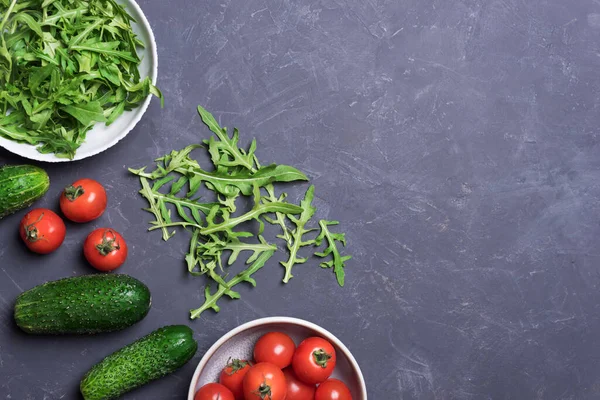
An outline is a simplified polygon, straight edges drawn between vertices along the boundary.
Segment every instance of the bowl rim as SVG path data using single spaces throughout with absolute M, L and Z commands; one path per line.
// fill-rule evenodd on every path
M 264 325 L 273 324 L 289 324 L 298 325 L 315 331 L 331 341 L 346 357 L 349 361 L 353 369 L 357 372 L 359 380 L 359 385 L 362 399 L 367 400 L 366 384 L 361 369 L 353 355 L 345 345 L 333 334 L 324 328 L 312 322 L 297 318 L 291 317 L 282 317 L 276 316 L 257 319 L 245 323 L 231 330 L 219 338 L 206 352 L 201 359 L 193 375 L 188 392 L 188 400 L 194 400 L 195 390 L 200 373 L 205 367 L 209 360 L 223 344 L 238 334 L 249 329 Z
M 42 154 L 36 151 L 29 154 L 18 150 L 23 145 L 29 146 L 35 149 L 36 146 L 19 143 L 6 139 L 10 143 L 15 143 L 14 147 L 9 144 L 7 146 L 0 144 L 0 146 L 11 153 L 30 160 L 41 162 L 57 163 L 77 161 L 91 157 L 107 150 L 115 145 L 132 131 L 146 112 L 152 99 L 153 95 L 149 94 L 144 101 L 136 110 L 138 111 L 135 116 L 126 126 L 117 137 L 112 140 L 85 153 L 78 152 L 77 150 L 73 159 L 63 158 L 59 158 L 51 154 Z M 130 7 L 137 15 L 134 22 L 142 29 L 148 32 L 149 43 L 145 43 L 146 47 L 149 51 L 153 62 L 152 68 L 149 76 L 153 84 L 157 84 L 158 70 L 158 57 L 157 46 L 154 33 L 148 20 L 142 9 L 135 0 L 121 0 L 121 4 L 125 5 L 126 8 Z

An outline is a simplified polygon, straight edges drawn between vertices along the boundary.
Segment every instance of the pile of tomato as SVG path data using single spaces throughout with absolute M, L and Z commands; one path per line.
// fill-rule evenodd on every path
M 66 187 L 61 194 L 59 203 L 62 213 L 66 218 L 74 222 L 81 223 L 89 222 L 98 218 L 104 213 L 107 205 L 107 196 L 104 187 L 96 181 L 91 179 L 81 179 Z M 58 249 L 62 244 L 66 235 L 66 227 L 61 217 L 51 210 L 43 208 L 37 208 L 27 213 L 21 221 L 19 229 L 20 235 L 26 245 L 31 251 L 41 254 L 48 254 Z M 128 251 L 126 242 L 120 234 L 111 228 L 99 228 L 90 233 L 86 239 L 83 247 L 85 257 L 93 267 L 101 271 L 111 271 L 121 266 L 126 260 Z
M 351 400 L 352 396 L 347 386 L 339 380 L 330 378 L 336 366 L 336 352 L 331 343 L 321 337 L 310 337 L 301 342 L 297 347 L 289 336 L 281 332 L 269 332 L 261 337 L 254 346 L 253 357 L 255 361 L 235 359 L 229 361 L 220 374 L 219 383 L 209 383 L 200 388 L 193 400 Z

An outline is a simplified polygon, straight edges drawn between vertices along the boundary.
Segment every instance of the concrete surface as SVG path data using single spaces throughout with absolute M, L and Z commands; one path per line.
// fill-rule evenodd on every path
M 68 239 L 57 253 L 41 258 L 26 251 L 16 235 L 21 212 L 0 222 L 0 399 L 77 399 L 80 376 L 104 355 L 164 324 L 190 323 L 201 346 L 196 358 L 176 374 L 127 395 L 125 399 L 184 399 L 196 362 L 216 339 L 242 322 L 263 316 L 286 315 L 313 320 L 339 336 L 355 354 L 366 376 L 370 399 L 600 399 L 600 281 L 598 248 L 600 203 L 600 2 L 589 0 L 334 0 L 160 1 L 140 0 L 158 39 L 160 87 L 167 97 L 164 110 L 155 100 L 137 128 L 114 148 L 91 159 L 66 165 L 45 165 L 54 185 L 39 206 L 56 208 L 59 190 L 79 177 L 90 177 L 107 184 L 111 208 L 99 221 L 86 225 L 68 224 Z M 225 125 L 239 127 L 244 143 L 257 136 L 262 162 L 288 163 L 305 171 L 316 185 L 318 216 L 340 220 L 354 258 L 347 267 L 347 285 L 342 290 L 314 259 L 298 269 L 289 286 L 280 285 L 281 269 L 273 259 L 258 276 L 258 289 L 241 288 L 242 300 L 224 302 L 221 312 L 189 322 L 188 311 L 202 303 L 202 279 L 188 277 L 182 261 L 189 237 L 182 231 L 165 244 L 158 233 L 145 232 L 151 216 L 143 211 L 138 182 L 125 169 L 149 164 L 153 158 L 208 137 L 194 109 L 201 103 Z M 94 337 L 31 337 L 19 332 L 12 322 L 11 306 L 19 292 L 49 280 L 92 272 L 80 255 L 84 235 L 98 226 L 112 226 L 129 240 L 131 255 L 121 271 L 147 282 L 155 297 L 149 317 L 124 332 Z M 291 200 L 299 199 L 306 185 L 287 187 Z M 25 161 L 0 150 L 0 164 Z

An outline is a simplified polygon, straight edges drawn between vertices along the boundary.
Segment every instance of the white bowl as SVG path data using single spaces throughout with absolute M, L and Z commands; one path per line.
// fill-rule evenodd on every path
M 307 337 L 318 336 L 326 339 L 336 348 L 337 363 L 332 377 L 344 381 L 351 391 L 353 400 L 367 400 L 367 395 L 365 382 L 359 366 L 347 347 L 336 337 L 328 331 L 313 323 L 300 319 L 285 317 L 272 317 L 254 320 L 244 324 L 232 330 L 223 336 L 208 350 L 199 363 L 191 382 L 188 394 L 188 400 L 194 400 L 194 396 L 201 386 L 211 382 L 217 382 L 219 375 L 229 358 L 252 359 L 253 347 L 259 337 L 268 332 L 279 331 L 287 334 L 298 344 Z
M 140 106 L 133 110 L 124 113 L 109 126 L 99 122 L 87 133 L 85 141 L 77 151 L 73 160 L 80 160 L 97 154 L 113 146 L 130 132 L 140 120 L 147 109 L 152 97 L 150 94 Z M 156 84 L 158 69 L 158 59 L 155 39 L 149 23 L 138 4 L 133 0 L 119 0 L 118 3 L 124 5 L 128 12 L 138 22 L 131 27 L 146 47 L 137 51 L 142 61 L 139 67 L 141 79 L 150 76 L 152 83 Z M 48 162 L 66 162 L 71 160 L 57 157 L 53 154 L 43 154 L 38 152 L 35 146 L 24 143 L 19 143 L 0 137 L 0 146 L 13 153 L 29 159 Z

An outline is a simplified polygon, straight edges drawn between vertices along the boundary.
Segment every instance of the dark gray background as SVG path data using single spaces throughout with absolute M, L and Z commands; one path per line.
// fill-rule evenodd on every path
M 163 324 L 190 323 L 201 347 L 194 360 L 176 374 L 129 394 L 126 399 L 184 399 L 194 369 L 202 354 L 220 335 L 246 321 L 263 316 L 286 315 L 313 320 L 339 336 L 356 355 L 367 380 L 370 399 L 600 399 L 600 297 L 599 286 L 600 141 L 600 0 L 484 0 L 161 1 L 142 0 L 141 4 L 152 25 L 159 45 L 159 85 L 167 97 L 165 110 L 155 100 L 137 128 L 117 146 L 89 160 L 59 165 L 45 165 L 54 185 L 39 206 L 56 207 L 60 188 L 83 176 L 106 183 L 111 207 L 99 221 L 86 225 L 69 224 L 67 241 L 57 253 L 42 258 L 26 252 L 16 235 L 21 212 L 0 222 L 0 306 L 0 399 L 75 399 L 80 376 L 105 355 Z M 153 158 L 209 136 L 195 112 L 197 103 L 206 106 L 224 125 L 240 127 L 243 142 L 257 136 L 261 161 L 292 164 L 309 174 L 317 189 L 319 216 L 340 219 L 354 257 L 347 269 L 347 287 L 338 289 L 330 272 L 318 269 L 315 259 L 299 268 L 289 286 L 280 285 L 281 270 L 274 259 L 258 275 L 258 290 L 242 290 L 242 300 L 224 303 L 220 314 L 209 313 L 189 323 L 188 310 L 202 303 L 202 281 L 187 276 L 182 260 L 189 236 L 179 232 L 169 243 L 160 242 L 160 234 L 144 232 L 151 215 L 141 211 L 145 201 L 137 195 L 138 183 L 125 167 L 147 165 Z M 52 279 L 92 272 L 81 257 L 81 241 L 90 230 L 108 224 L 128 238 L 132 253 L 122 271 L 147 282 L 154 295 L 153 309 L 145 320 L 124 332 L 94 337 L 29 337 L 16 330 L 10 317 L 13 300 L 22 290 Z M 25 161 L 1 151 L 0 163 L 16 163 Z M 290 197 L 296 200 L 307 186 L 289 187 Z

